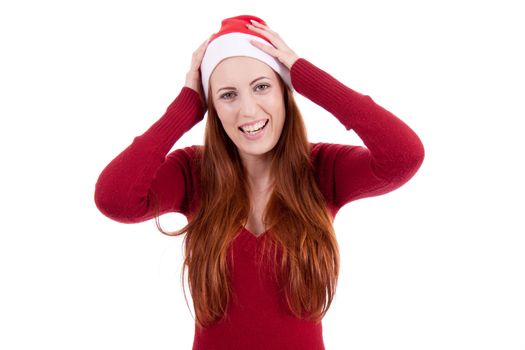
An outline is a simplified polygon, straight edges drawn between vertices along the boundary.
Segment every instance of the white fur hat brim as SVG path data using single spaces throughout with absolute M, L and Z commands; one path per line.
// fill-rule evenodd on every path
M 293 90 L 289 70 L 281 63 L 277 59 L 251 44 L 249 40 L 254 40 L 260 42 L 265 45 L 270 45 L 267 41 L 257 36 L 244 33 L 228 33 L 217 37 L 212 41 L 208 45 L 200 66 L 202 84 L 206 100 L 208 100 L 209 80 L 211 75 L 218 64 L 223 60 L 230 57 L 240 56 L 253 57 L 269 65 L 276 73 L 280 75 L 287 86 Z

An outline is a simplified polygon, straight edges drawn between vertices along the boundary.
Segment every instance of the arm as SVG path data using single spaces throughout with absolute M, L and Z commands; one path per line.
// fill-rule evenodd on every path
M 418 170 L 424 160 L 424 148 L 418 136 L 402 121 L 394 115 L 374 102 L 371 97 L 359 93 L 346 86 L 327 73 L 301 57 L 293 65 L 290 70 L 293 85 L 296 91 L 333 114 L 348 130 L 353 129 L 367 147 L 336 144 L 319 143 L 314 147 L 316 167 L 322 190 L 329 201 L 338 208 L 353 200 L 387 193 L 406 183 Z
M 124 223 L 135 223 L 144 221 L 152 218 L 155 199 L 158 203 L 160 214 L 170 211 L 185 212 L 188 204 L 189 190 L 191 189 L 192 171 L 191 163 L 193 147 L 179 149 L 167 155 L 177 140 L 203 118 L 205 111 L 201 98 L 198 93 L 185 85 L 173 102 L 168 107 L 164 115 L 143 134 L 134 138 L 133 142 L 108 164 L 103 170 L 99 176 L 95 186 L 94 200 L 97 207 L 103 214 L 112 219 Z

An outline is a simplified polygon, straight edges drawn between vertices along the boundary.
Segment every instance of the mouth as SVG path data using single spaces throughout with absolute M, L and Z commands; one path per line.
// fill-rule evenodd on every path
M 256 134 L 264 129 L 267 125 L 269 121 L 269 119 L 267 119 L 262 126 L 261 126 L 256 129 L 251 129 L 253 128 L 247 129 L 243 129 L 242 127 L 238 127 L 239 130 L 244 133 L 250 135 Z

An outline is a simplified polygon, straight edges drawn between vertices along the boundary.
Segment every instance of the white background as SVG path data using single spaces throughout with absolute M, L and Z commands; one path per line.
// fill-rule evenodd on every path
M 0 349 L 191 349 L 194 333 L 193 309 L 186 304 L 181 285 L 182 237 L 170 238 L 159 233 L 153 221 L 132 225 L 116 223 L 98 212 L 93 198 L 96 179 L 106 165 L 159 118 L 182 88 L 193 50 L 220 27 L 221 19 L 246 13 L 258 15 L 277 31 L 294 51 L 355 90 L 366 94 L 407 123 L 423 140 L 427 158 L 415 177 L 402 187 L 386 195 L 353 202 L 339 212 L 335 222 L 341 252 L 342 266 L 336 298 L 322 324 L 326 349 L 477 349 L 525 349 L 525 245 L 523 166 L 524 73 L 524 12 L 518 8 L 519 1 L 208 1 L 49 1 L 3 1 L 0 6 L 0 83 L 2 216 L 0 226 Z M 311 142 L 360 143 L 353 131 L 347 131 L 331 114 L 299 95 L 297 99 L 307 125 Z M 203 121 L 177 141 L 173 149 L 203 143 Z M 170 231 L 187 223 L 181 214 L 164 215 L 160 223 Z

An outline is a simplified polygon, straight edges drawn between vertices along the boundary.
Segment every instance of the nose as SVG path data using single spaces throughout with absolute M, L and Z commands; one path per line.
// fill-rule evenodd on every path
M 241 100 L 240 105 L 240 114 L 244 116 L 255 116 L 256 114 L 257 106 L 257 102 L 255 98 L 250 94 L 243 94 L 240 99 Z

